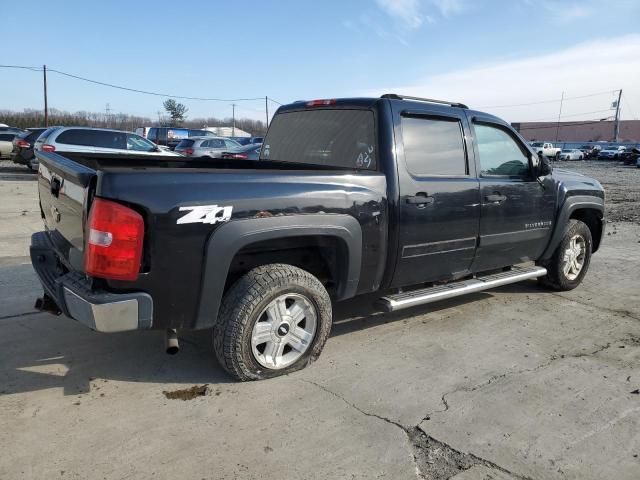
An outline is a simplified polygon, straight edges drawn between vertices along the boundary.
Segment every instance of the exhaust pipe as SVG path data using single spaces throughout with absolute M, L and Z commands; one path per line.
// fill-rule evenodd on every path
M 165 343 L 166 353 L 170 355 L 176 355 L 179 351 L 179 345 L 177 333 L 177 329 L 167 329 L 166 334 Z

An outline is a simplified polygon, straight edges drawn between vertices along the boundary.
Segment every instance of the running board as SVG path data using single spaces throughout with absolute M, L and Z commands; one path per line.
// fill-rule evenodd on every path
M 522 281 L 546 275 L 546 268 L 535 266 L 528 267 L 514 267 L 509 271 L 493 274 L 431 287 L 382 297 L 379 302 L 389 312 L 442 300 Z

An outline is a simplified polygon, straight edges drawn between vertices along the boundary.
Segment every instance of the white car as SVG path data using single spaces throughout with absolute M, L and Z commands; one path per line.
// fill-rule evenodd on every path
M 13 140 L 17 133 L 11 132 L 4 132 L 0 131 L 0 159 L 6 159 L 10 158 L 13 150 Z
M 124 154 L 130 154 L 160 156 L 181 156 L 173 152 L 162 149 L 150 141 L 136 134 L 123 131 L 85 127 L 51 127 L 40 135 L 34 145 L 35 151 L 56 152 L 105 153 Z
M 563 160 L 567 161 L 572 160 L 583 160 L 584 158 L 584 154 L 581 150 L 577 149 L 564 149 L 560 151 L 559 160 Z

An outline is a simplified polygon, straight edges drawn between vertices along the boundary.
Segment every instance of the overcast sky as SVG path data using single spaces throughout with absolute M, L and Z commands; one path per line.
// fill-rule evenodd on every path
M 271 97 L 280 102 L 317 98 L 366 95 L 395 92 L 455 100 L 498 115 L 509 121 L 556 120 L 564 91 L 563 120 L 597 119 L 612 116 L 611 103 L 622 87 L 622 117 L 627 119 L 640 118 L 640 32 L 640 1 L 548 0 L 473 1 L 469 0 L 325 0 L 204 2 L 200 1 L 108 2 L 68 1 L 57 3 L 31 1 L 26 22 L 22 8 L 3 8 L 3 43 L 2 64 L 35 66 L 46 64 L 52 69 L 131 88 L 192 97 L 238 98 Z M 112 111 L 156 117 L 163 99 L 92 84 L 51 72 L 49 76 L 49 102 L 52 107 L 67 110 L 104 111 L 107 103 Z M 41 74 L 26 70 L 0 69 L 0 109 L 42 108 Z M 231 103 L 237 103 L 237 115 L 264 119 L 264 100 L 212 102 L 181 99 L 189 108 L 189 117 L 231 116 Z M 271 113 L 278 106 L 270 102 Z

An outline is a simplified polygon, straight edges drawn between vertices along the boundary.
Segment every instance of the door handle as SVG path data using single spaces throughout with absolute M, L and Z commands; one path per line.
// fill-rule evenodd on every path
M 406 203 L 421 206 L 433 204 L 434 200 L 433 196 L 428 196 L 426 192 L 419 192 L 414 196 L 406 196 Z
M 493 193 L 495 194 L 490 194 L 485 197 L 487 201 L 494 203 L 500 203 L 506 200 L 508 196 L 502 195 L 498 192 Z

